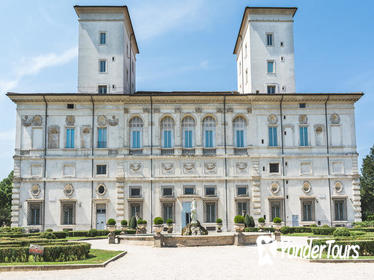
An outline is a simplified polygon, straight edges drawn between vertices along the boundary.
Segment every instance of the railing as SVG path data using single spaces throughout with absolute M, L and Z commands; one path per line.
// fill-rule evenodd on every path
M 182 151 L 182 155 L 195 155 L 195 149 L 193 148 L 183 148 Z
M 234 154 L 237 155 L 246 155 L 248 154 L 247 149 L 248 148 L 234 148 Z
M 174 155 L 174 149 L 172 148 L 162 148 L 161 151 L 161 155 Z
M 129 152 L 130 155 L 139 155 L 143 154 L 143 149 L 130 149 Z
M 212 155 L 216 155 L 216 149 L 214 148 L 204 148 L 203 151 L 203 155 L 209 156 Z

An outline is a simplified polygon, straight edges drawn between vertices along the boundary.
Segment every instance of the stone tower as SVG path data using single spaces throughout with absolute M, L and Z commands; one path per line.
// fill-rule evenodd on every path
M 136 56 L 139 52 L 135 36 L 127 6 L 74 6 L 75 10 L 78 16 L 79 26 L 79 43 L 78 66 L 78 93 L 97 93 L 101 94 L 122 93 L 135 93 Z
M 293 18 L 298 8 L 254 7 L 247 7 L 245 10 L 237 39 L 233 53 L 237 55 L 237 71 L 238 93 L 295 93 L 294 52 Z

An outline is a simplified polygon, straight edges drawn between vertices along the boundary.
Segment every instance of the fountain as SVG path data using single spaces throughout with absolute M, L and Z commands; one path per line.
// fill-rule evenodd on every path
M 191 217 L 191 222 L 185 226 L 182 230 L 182 235 L 208 235 L 208 233 L 207 229 L 203 227 L 197 219 L 197 204 L 195 199 L 194 198 L 192 202 Z

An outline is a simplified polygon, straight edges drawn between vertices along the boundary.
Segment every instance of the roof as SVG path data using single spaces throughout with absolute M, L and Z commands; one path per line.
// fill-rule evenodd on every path
M 219 92 L 179 92 L 175 91 L 167 92 L 151 92 L 141 91 L 131 95 L 127 94 L 112 94 L 100 95 L 96 93 L 91 94 L 71 93 L 16 93 L 10 92 L 6 94 L 14 103 L 33 102 L 83 102 L 114 103 L 118 102 L 126 104 L 127 103 L 147 103 L 152 99 L 154 103 L 162 104 L 193 103 L 203 104 L 222 103 L 225 98 L 229 103 L 273 102 L 286 102 L 290 103 L 309 102 L 346 102 L 353 103 L 357 101 L 363 96 L 363 92 L 351 93 L 295 93 L 261 94 L 255 94 L 251 93 L 245 94 L 240 94 L 236 92 L 223 91 Z
M 139 52 L 139 50 L 132 23 L 130 15 L 127 6 L 85 6 L 75 5 L 74 8 L 76 13 L 79 18 L 81 12 L 82 13 L 98 13 L 103 12 L 101 13 L 119 12 L 123 12 L 126 20 L 128 21 L 130 29 L 130 36 L 133 35 L 134 39 L 134 44 L 136 51 L 137 55 Z
M 239 31 L 235 45 L 234 49 L 233 54 L 236 54 L 240 40 L 239 39 L 241 36 L 247 18 L 250 13 L 254 14 L 258 13 L 269 14 L 275 14 L 280 12 L 285 13 L 290 13 L 293 18 L 296 13 L 297 9 L 297 7 L 246 7 L 244 12 L 243 15 Z

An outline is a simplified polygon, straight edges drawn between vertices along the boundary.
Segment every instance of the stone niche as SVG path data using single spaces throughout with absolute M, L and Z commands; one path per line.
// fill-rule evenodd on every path
M 59 147 L 60 128 L 60 127 L 56 125 L 53 125 L 48 127 L 48 148 L 51 149 L 58 149 Z

